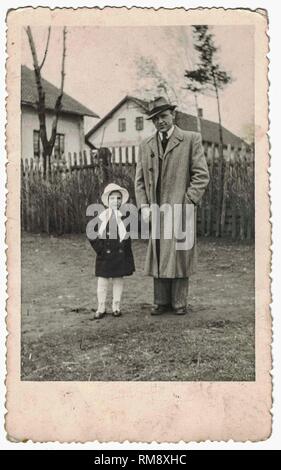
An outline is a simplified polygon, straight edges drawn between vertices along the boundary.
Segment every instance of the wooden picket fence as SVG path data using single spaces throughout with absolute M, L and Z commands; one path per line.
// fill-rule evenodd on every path
M 210 176 L 210 182 L 205 193 L 201 204 L 198 210 L 198 234 L 204 236 L 222 236 L 241 240 L 254 238 L 255 230 L 255 199 L 254 182 L 255 178 L 254 171 L 254 157 L 253 152 L 246 152 L 245 148 L 241 149 L 228 147 L 224 153 L 223 169 L 224 175 L 224 183 L 221 189 L 219 182 L 220 173 L 219 154 L 218 148 L 213 145 L 211 146 L 205 146 L 205 153 L 208 165 Z M 221 213 L 218 202 L 222 196 L 223 203 Z
M 21 161 L 21 226 L 23 231 L 38 233 L 59 234 L 84 232 L 87 223 L 86 209 L 90 203 L 100 202 L 100 197 L 106 184 L 110 181 L 114 181 L 128 188 L 129 192 L 133 195 L 135 165 L 127 168 L 122 164 L 112 164 L 109 149 L 103 149 L 97 154 L 87 152 L 70 154 L 65 158 L 58 160 L 52 157 L 50 168 L 47 172 L 46 179 L 43 178 L 43 163 L 33 159 Z
M 85 228 L 88 221 L 86 217 L 86 209 L 89 204 L 100 201 L 100 196 L 106 184 L 113 181 L 128 188 L 131 198 L 131 202 L 135 203 L 134 188 L 134 179 L 137 156 L 137 149 L 133 147 L 122 147 L 124 148 L 102 149 L 97 153 L 85 152 L 78 154 L 69 154 L 65 157 L 58 160 L 53 158 L 46 179 L 43 178 L 43 171 L 42 164 L 33 159 L 22 161 L 21 170 L 21 220 L 22 230 L 37 233 L 60 234 L 85 232 Z M 241 240 L 254 238 L 254 155 L 244 149 L 230 148 L 225 149 L 223 167 L 224 175 L 223 196 L 219 190 L 220 169 L 218 148 L 213 145 L 205 145 L 205 153 L 210 175 L 210 182 L 198 211 L 197 233 L 202 236 L 221 236 Z M 221 195 L 223 202 L 222 213 L 218 209 Z

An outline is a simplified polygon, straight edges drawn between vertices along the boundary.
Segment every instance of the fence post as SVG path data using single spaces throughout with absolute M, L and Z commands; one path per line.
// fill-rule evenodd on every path
M 112 164 L 115 164 L 116 162 L 116 161 L 115 146 L 114 148 L 113 146 L 112 151 Z
M 239 239 L 243 240 L 243 231 L 244 223 L 243 219 L 242 200 L 241 193 L 242 195 L 242 163 L 241 156 L 238 151 L 237 154 L 237 162 L 236 166 L 237 170 L 237 197 L 238 205 L 237 209 L 239 220 L 239 228 L 238 233 L 237 235 Z
M 228 145 L 227 150 L 227 152 L 223 162 L 222 163 L 223 167 L 222 172 L 223 170 L 223 180 L 222 193 L 223 191 L 222 197 L 221 218 L 220 222 L 221 226 L 221 235 L 223 235 L 225 231 L 226 208 L 226 207 L 228 188 L 229 167 L 231 154 L 231 147 L 232 146 Z
M 45 224 L 45 229 L 46 233 L 50 234 L 49 226 L 50 228 L 49 219 L 49 206 L 48 193 L 48 189 L 50 177 L 49 169 L 46 173 L 45 182 L 44 194 L 45 206 L 45 212 L 44 217 L 45 221 L 44 226 Z
M 122 158 L 122 147 L 119 147 L 119 163 L 121 166 L 121 172 L 122 170 L 123 163 Z
M 214 154 L 214 144 L 212 144 L 212 145 L 208 147 L 207 156 L 207 162 L 209 170 L 210 179 L 207 191 L 207 236 L 210 236 L 212 233 L 212 221 L 213 223 L 212 217 L 213 211 L 212 206 L 213 202 L 212 198 L 213 190 L 213 176 Z
M 25 199 L 26 207 L 26 228 L 27 232 L 30 232 L 30 222 L 29 211 L 30 213 L 29 204 L 29 196 L 30 198 L 29 189 L 29 168 L 28 159 L 26 158 L 24 162 L 25 183 L 26 195 Z
M 221 169 L 222 165 L 220 153 L 219 148 L 215 147 L 214 163 L 216 175 L 216 203 L 215 210 L 216 214 L 215 219 L 215 236 L 219 238 L 220 232 L 220 210 L 221 204 L 220 206 L 221 200 Z
M 220 236 L 220 223 L 221 213 L 222 201 L 223 183 L 222 185 L 223 177 L 223 163 L 224 165 L 223 148 L 220 142 L 218 148 L 218 152 L 217 171 L 218 175 L 217 186 L 217 197 L 216 218 L 216 229 L 215 236 L 218 237 Z
M 41 230 L 41 208 L 40 210 L 41 197 L 39 201 L 37 195 L 36 202 L 36 208 L 35 212 L 36 224 L 36 229 L 39 233 Z M 38 158 L 35 163 L 35 179 L 37 190 L 42 187 L 41 180 L 41 176 L 40 163 Z
M 22 230 L 26 230 L 27 229 L 26 218 L 26 191 L 27 193 L 26 185 L 26 181 L 27 179 L 25 173 L 24 163 L 22 157 L 21 159 L 21 224 Z
M 128 165 L 129 163 L 129 149 L 126 145 L 125 150 L 125 165 Z
M 250 190 L 251 204 L 251 211 L 250 215 L 251 219 L 251 238 L 255 236 L 255 163 L 253 151 L 252 150 L 249 154 L 249 158 L 250 172 L 249 178 L 251 191 Z
M 133 144 L 132 149 L 132 165 L 136 165 L 136 156 L 135 151 L 135 147 Z
M 83 152 L 83 161 L 84 167 L 85 169 L 88 165 L 88 162 L 87 153 L 85 149 Z
M 237 228 L 237 194 L 236 190 L 237 186 L 237 168 L 236 170 L 237 162 L 237 152 L 235 147 L 231 156 L 230 168 L 231 174 L 231 188 L 230 192 L 231 196 L 231 236 L 232 240 L 236 240 Z

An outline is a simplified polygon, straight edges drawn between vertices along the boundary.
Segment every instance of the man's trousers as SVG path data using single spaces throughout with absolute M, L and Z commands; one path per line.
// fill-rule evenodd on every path
M 154 278 L 154 303 L 157 305 L 168 305 L 175 309 L 181 308 L 187 306 L 188 286 L 189 282 L 189 278 L 172 278 L 174 279 L 166 278 Z

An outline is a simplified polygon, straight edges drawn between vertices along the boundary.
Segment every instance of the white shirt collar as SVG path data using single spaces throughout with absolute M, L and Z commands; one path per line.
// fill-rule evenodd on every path
M 175 128 L 174 124 L 167 132 L 167 134 L 168 140 L 172 134 L 174 130 L 174 126 Z M 163 140 L 163 134 L 164 133 L 160 132 L 159 131 L 160 139 Z

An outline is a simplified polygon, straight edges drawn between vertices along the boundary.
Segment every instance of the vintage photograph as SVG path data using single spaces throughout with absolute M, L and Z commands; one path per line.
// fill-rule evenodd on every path
M 21 381 L 255 381 L 255 234 L 254 25 L 219 25 L 199 24 L 184 26 L 39 26 L 26 24 L 21 30 L 21 214 Z M 189 241 L 187 245 L 179 247 L 174 214 L 176 205 L 181 207 L 181 224 Z M 164 234 L 164 222 L 171 232 Z M 160 208 L 158 218 L 154 207 Z
M 269 183 L 267 17 L 265 10 L 187 9 L 111 8 L 56 9 L 27 7 L 9 12 L 7 20 L 7 123 L 6 130 L 7 168 L 7 264 L 8 276 L 7 327 L 6 430 L 12 440 L 42 442 L 147 442 L 258 441 L 270 437 L 272 424 L 271 329 L 270 299 L 271 241 Z

